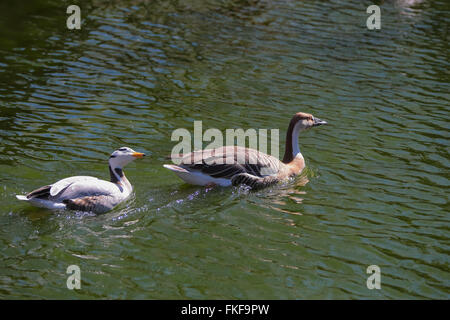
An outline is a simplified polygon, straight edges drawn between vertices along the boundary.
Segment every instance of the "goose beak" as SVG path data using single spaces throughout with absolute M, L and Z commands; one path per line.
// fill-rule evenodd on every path
M 313 126 L 318 126 L 328 124 L 327 122 L 318 118 L 314 118 L 314 122 Z
M 144 153 L 134 152 L 132 155 L 133 157 L 138 158 L 142 158 L 146 155 Z

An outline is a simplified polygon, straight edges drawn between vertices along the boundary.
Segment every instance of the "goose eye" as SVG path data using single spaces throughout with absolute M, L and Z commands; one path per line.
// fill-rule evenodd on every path
M 120 148 L 119 151 L 127 151 L 127 149 L 125 148 Z

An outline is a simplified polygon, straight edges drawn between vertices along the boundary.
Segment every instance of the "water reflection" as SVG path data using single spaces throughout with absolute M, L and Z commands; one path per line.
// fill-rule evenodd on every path
M 420 15 L 421 11 L 422 13 L 421 5 L 425 3 L 425 1 L 423 0 L 396 0 L 396 6 L 400 9 L 400 13 L 409 16 L 415 16 Z

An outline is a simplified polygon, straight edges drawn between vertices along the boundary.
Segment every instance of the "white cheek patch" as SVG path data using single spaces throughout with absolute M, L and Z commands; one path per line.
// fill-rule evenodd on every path
M 132 155 L 124 154 L 120 155 L 118 155 L 114 157 L 111 157 L 109 161 L 111 166 L 114 168 L 121 168 L 135 159 Z

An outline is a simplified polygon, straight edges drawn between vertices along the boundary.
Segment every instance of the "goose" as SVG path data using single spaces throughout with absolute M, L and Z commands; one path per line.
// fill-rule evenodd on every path
M 300 132 L 313 127 L 327 124 L 327 122 L 319 119 L 308 113 L 298 112 L 292 117 L 287 131 L 285 153 L 282 161 L 272 156 L 253 149 L 236 146 L 228 146 L 191 152 L 177 159 L 178 164 L 164 164 L 163 166 L 168 169 L 173 171 L 179 178 L 190 184 L 206 186 L 235 186 L 244 184 L 256 190 L 268 186 L 296 175 L 300 174 L 305 166 L 305 162 L 298 145 L 298 137 Z
M 103 213 L 110 210 L 128 198 L 132 191 L 132 186 L 125 176 L 122 168 L 127 164 L 133 161 L 137 158 L 142 158 L 146 154 L 137 152 L 127 147 L 121 147 L 112 153 L 109 160 L 110 181 L 101 180 L 95 177 L 87 176 L 75 176 L 66 178 L 58 181 L 52 184 L 41 187 L 25 195 L 16 195 L 18 200 L 26 201 L 35 206 L 51 209 L 69 209 L 83 211 L 90 211 L 96 213 Z

